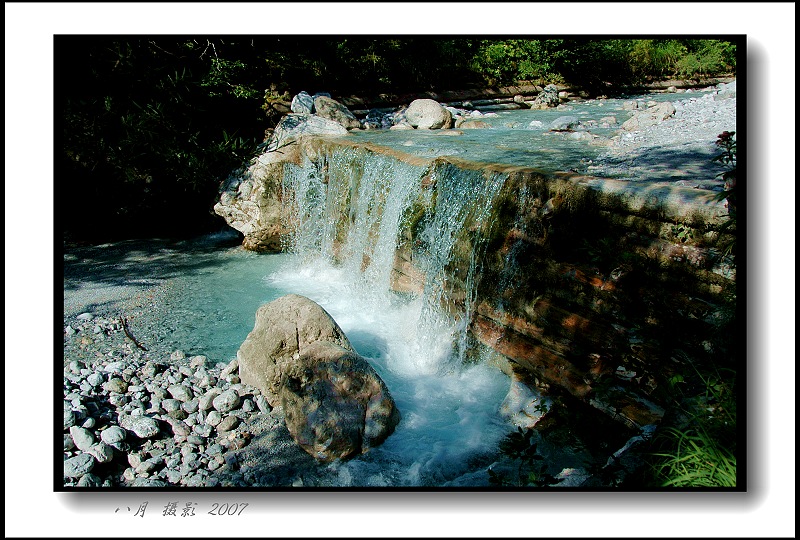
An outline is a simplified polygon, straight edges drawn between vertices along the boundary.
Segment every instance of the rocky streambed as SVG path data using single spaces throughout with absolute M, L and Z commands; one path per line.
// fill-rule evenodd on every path
M 167 486 L 222 487 L 303 486 L 303 467 L 315 467 L 315 461 L 297 446 L 288 433 L 281 408 L 271 408 L 258 390 L 239 381 L 237 363 L 214 363 L 202 354 L 188 357 L 181 351 L 142 350 L 137 346 L 134 335 L 123 319 L 86 313 L 65 320 L 64 345 L 64 487 L 163 487 Z

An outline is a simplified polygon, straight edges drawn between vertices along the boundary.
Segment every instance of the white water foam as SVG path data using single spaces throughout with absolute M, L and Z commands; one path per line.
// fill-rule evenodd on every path
M 498 443 L 512 428 L 499 415 L 499 408 L 509 388 L 509 379 L 498 370 L 484 365 L 460 366 L 452 360 L 455 326 L 440 328 L 438 334 L 429 330 L 421 333 L 419 323 L 423 305 L 422 298 L 409 299 L 398 296 L 387 304 L 376 306 L 373 298 L 361 294 L 349 283 L 346 270 L 323 261 L 297 266 L 302 259 L 296 256 L 287 256 L 285 267 L 265 278 L 270 286 L 304 295 L 319 303 L 337 322 L 347 335 L 356 351 L 367 359 L 385 381 L 403 416 L 396 430 L 382 445 L 355 459 L 328 465 L 343 485 L 390 486 L 430 486 L 456 482 L 462 475 L 474 473 L 477 464 L 483 472 L 496 451 Z

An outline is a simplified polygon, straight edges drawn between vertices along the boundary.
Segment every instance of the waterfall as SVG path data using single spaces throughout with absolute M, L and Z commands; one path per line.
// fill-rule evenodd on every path
M 484 363 L 465 364 L 466 334 L 485 244 L 483 232 L 492 219 L 492 202 L 506 178 L 501 174 L 461 169 L 444 162 L 408 162 L 362 148 L 338 147 L 300 164 L 286 164 L 283 176 L 283 201 L 291 206 L 292 229 L 285 242 L 293 262 L 269 277 L 272 285 L 311 297 L 326 309 L 346 332 L 356 350 L 369 361 L 388 385 L 404 417 L 394 434 L 382 445 L 356 460 L 334 464 L 340 482 L 356 485 L 443 485 L 475 482 L 475 473 L 486 483 L 485 472 L 501 440 L 511 429 L 498 412 L 510 385 L 507 376 Z M 421 282 L 416 290 L 397 291 L 392 277 L 402 256 L 411 261 Z M 409 228 L 416 230 L 412 243 Z
M 481 232 L 491 220 L 492 201 L 506 180 L 503 174 L 458 168 L 445 162 L 417 166 L 382 154 L 354 148 L 337 148 L 314 163 L 306 157 L 302 166 L 287 164 L 283 182 L 284 198 L 293 207 L 293 228 L 287 243 L 288 250 L 303 259 L 307 265 L 323 264 L 335 266 L 347 282 L 347 291 L 371 309 L 386 310 L 400 302 L 406 302 L 406 315 L 414 319 L 413 340 L 406 343 L 406 367 L 429 373 L 457 369 L 466 356 L 466 334 L 474 298 L 475 281 L 480 272 L 476 270 L 486 245 Z M 403 298 L 392 290 L 391 278 L 404 228 L 408 226 L 416 204 L 424 207 L 416 225 L 420 233 L 411 251 L 415 266 L 425 279 L 422 293 L 413 299 Z M 450 267 L 458 257 L 464 267 L 461 278 Z M 435 194 L 424 186 L 436 186 Z

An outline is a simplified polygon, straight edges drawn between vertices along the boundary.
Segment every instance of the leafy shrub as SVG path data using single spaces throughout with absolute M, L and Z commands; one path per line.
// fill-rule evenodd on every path
M 488 472 L 491 485 L 500 486 L 526 486 L 545 487 L 555 485 L 562 481 L 547 473 L 547 464 L 543 463 L 545 459 L 538 452 L 537 432 L 530 428 L 524 430 L 519 426 L 516 431 L 509 434 L 500 444 L 500 449 L 502 453 L 516 462 L 517 467 L 516 478 L 512 478 L 501 475 L 490 468 Z
M 494 85 L 509 85 L 519 81 L 557 82 L 560 78 L 553 72 L 552 58 L 548 51 L 547 42 L 536 40 L 511 39 L 498 41 L 494 40 L 482 40 L 472 59 L 471 68 L 482 76 L 487 84 Z
M 659 40 L 649 39 L 647 40 L 634 40 L 629 57 L 633 71 L 642 77 L 655 77 L 674 76 L 676 63 L 688 52 L 686 46 L 677 40 Z
M 735 44 L 718 40 L 698 40 L 690 43 L 686 53 L 675 62 L 675 75 L 684 78 L 695 78 L 728 72 L 735 69 L 735 57 L 736 49 Z

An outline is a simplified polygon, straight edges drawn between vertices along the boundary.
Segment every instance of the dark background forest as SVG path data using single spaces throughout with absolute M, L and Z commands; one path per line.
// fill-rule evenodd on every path
M 93 242 L 137 237 L 193 235 L 220 229 L 224 223 L 211 211 L 222 179 L 253 157 L 266 132 L 287 112 L 292 96 L 301 91 L 329 93 L 337 100 L 347 96 L 366 96 L 391 101 L 395 97 L 471 88 L 492 88 L 523 83 L 556 83 L 596 96 L 640 91 L 647 82 L 672 78 L 695 80 L 736 73 L 736 39 L 611 39 L 597 38 L 540 39 L 419 36 L 55 36 L 55 132 L 56 232 L 67 241 Z

